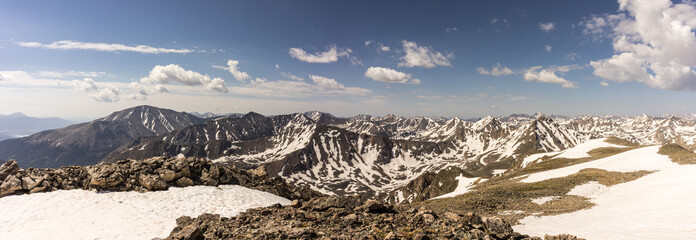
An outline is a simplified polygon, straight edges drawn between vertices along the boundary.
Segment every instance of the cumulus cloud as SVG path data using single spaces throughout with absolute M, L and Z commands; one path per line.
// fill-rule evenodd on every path
M 494 76 L 509 75 L 514 74 L 515 72 L 509 68 L 501 65 L 502 64 L 498 63 L 491 70 L 487 70 L 481 67 L 478 67 L 477 70 L 479 74 L 486 75 Z
M 152 47 L 147 45 L 128 46 L 123 44 L 109 43 L 81 42 L 66 40 L 46 44 L 35 42 L 17 42 L 16 44 L 20 46 L 28 47 L 63 50 L 89 50 L 111 52 L 135 52 L 148 54 L 171 53 L 189 53 L 194 52 L 194 50 L 188 49 L 173 49 Z
M 157 65 L 152 69 L 147 77 L 141 78 L 140 82 L 143 84 L 152 85 L 160 84 L 177 83 L 189 86 L 203 86 L 211 90 L 218 92 L 227 92 L 227 89 L 224 85 L 224 80 L 220 78 L 212 78 L 206 75 L 196 72 L 190 70 L 186 70 L 178 65 L 174 64 L 170 64 L 165 66 Z
M 239 62 L 235 60 L 228 60 L 227 65 L 228 65 L 227 69 L 233 76 L 233 77 L 239 81 L 245 81 L 251 78 L 250 77 L 246 72 L 241 72 L 238 68 L 238 66 Z M 276 68 L 278 69 L 279 67 L 276 63 Z
M 335 45 L 330 47 L 331 48 L 324 52 L 319 52 L 311 54 L 300 48 L 290 48 L 289 52 L 290 56 L 304 62 L 313 63 L 329 63 L 338 61 L 338 57 L 349 57 L 352 50 L 348 48 L 342 49 L 337 48 Z
M 448 32 L 457 31 L 459 30 L 455 27 L 451 28 L 448 28 L 444 31 Z
M 605 87 L 609 86 L 609 83 L 603 81 L 599 83 L 601 84 L 600 85 Z
M 372 79 L 376 81 L 391 83 L 403 83 L 420 84 L 420 79 L 412 79 L 410 74 L 405 73 L 394 70 L 389 68 L 377 67 L 370 67 L 365 71 L 365 76 Z
M 452 66 L 449 60 L 455 57 L 451 53 L 446 55 L 432 49 L 428 47 L 418 46 L 418 44 L 414 42 L 403 40 L 402 42 L 404 54 L 406 55 L 400 58 L 401 61 L 398 64 L 399 67 L 414 67 L 433 68 L 437 66 Z
M 525 81 L 535 81 L 547 83 L 557 84 L 561 84 L 563 88 L 577 88 L 574 82 L 569 81 L 557 75 L 557 73 L 564 73 L 570 71 L 572 67 L 570 66 L 565 66 L 544 68 L 541 66 L 536 66 L 526 69 L 523 76 Z
M 548 32 L 554 29 L 555 28 L 555 24 L 552 22 L 548 22 L 546 23 L 539 23 L 539 28 L 544 31 Z
M 696 28 L 696 4 L 690 1 L 674 4 L 669 0 L 619 0 L 621 14 L 596 16 L 584 22 L 585 34 L 613 37 L 613 46 L 616 54 L 609 58 L 590 62 L 594 69 L 593 73 L 605 80 L 619 82 L 639 82 L 654 88 L 669 90 L 675 90 L 696 91 L 696 40 L 696 36 L 693 29 Z
M 545 51 L 547 52 L 551 52 L 552 48 L 553 47 L 549 45 L 545 45 Z
M 92 95 L 90 95 L 90 97 L 97 101 L 109 103 L 118 101 L 120 98 L 121 90 L 113 85 L 114 84 L 107 84 L 106 87 L 97 93 Z

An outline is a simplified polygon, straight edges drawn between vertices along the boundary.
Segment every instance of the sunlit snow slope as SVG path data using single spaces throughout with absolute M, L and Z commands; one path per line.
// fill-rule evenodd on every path
M 696 201 L 692 200 L 696 193 L 696 165 L 679 165 L 670 161 L 668 157 L 657 153 L 659 146 L 641 148 L 585 163 L 533 174 L 521 181 L 534 182 L 557 177 L 567 176 L 585 168 L 595 168 L 625 172 L 644 170 L 657 171 L 636 180 L 607 187 L 595 182 L 577 186 L 567 194 L 589 197 L 596 205 L 590 208 L 571 213 L 552 216 L 530 216 L 520 220 L 520 225 L 514 226 L 515 231 L 532 235 L 557 234 L 566 233 L 589 239 L 693 239 L 696 234 Z

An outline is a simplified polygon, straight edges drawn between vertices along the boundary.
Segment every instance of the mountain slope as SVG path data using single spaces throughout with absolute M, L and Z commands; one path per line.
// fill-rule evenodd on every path
M 72 125 L 64 128 L 45 131 L 22 138 L 5 140 L 0 142 L 0 159 L 15 159 L 23 167 L 58 167 L 72 165 L 88 165 L 95 164 L 108 153 L 122 145 L 141 137 L 161 134 L 195 124 L 200 124 L 202 120 L 192 115 L 149 106 L 139 106 L 112 113 L 108 116 L 90 122 Z

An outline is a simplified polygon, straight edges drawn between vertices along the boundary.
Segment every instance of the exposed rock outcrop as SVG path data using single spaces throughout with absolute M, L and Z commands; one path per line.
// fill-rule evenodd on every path
M 185 187 L 195 185 L 203 185 L 214 186 L 226 184 L 240 185 L 246 187 L 268 192 L 286 198 L 307 200 L 322 195 L 306 187 L 297 187 L 286 183 L 281 178 L 255 174 L 249 171 L 230 166 L 224 166 L 213 164 L 210 160 L 195 158 L 183 158 L 175 159 L 158 157 L 141 161 L 131 160 L 125 160 L 114 163 L 83 167 L 72 166 L 55 169 L 21 169 L 13 159 L 0 165 L 0 197 L 15 194 L 20 194 L 60 190 L 81 189 L 103 191 L 150 191 L 165 190 L 171 187 Z
M 304 202 L 297 200 L 288 206 L 274 205 L 262 208 L 250 209 L 237 216 L 228 218 L 213 214 L 203 214 L 195 218 L 184 216 L 177 219 L 177 226 L 167 239 L 175 240 L 216 239 L 538 239 L 514 232 L 508 223 L 499 218 L 488 218 L 484 219 L 473 213 L 463 215 L 450 212 L 438 215 L 425 208 L 418 209 L 396 210 L 393 206 L 373 200 L 362 202 L 359 197 L 328 196 L 315 198 Z M 577 239 L 571 236 L 565 235 L 558 238 L 549 235 L 545 239 Z

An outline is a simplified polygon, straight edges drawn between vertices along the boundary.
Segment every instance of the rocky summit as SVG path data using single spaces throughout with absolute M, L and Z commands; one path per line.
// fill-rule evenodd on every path
M 531 237 L 514 232 L 509 224 L 500 218 L 494 217 L 485 218 L 472 213 L 460 214 L 448 212 L 439 215 L 424 207 L 419 209 L 398 209 L 393 206 L 373 200 L 363 201 L 358 197 L 322 196 L 307 201 L 295 200 L 288 207 L 278 204 L 267 207 L 251 209 L 237 216 L 228 218 L 213 214 L 203 214 L 195 218 L 185 216 L 177 219 L 177 226 L 166 239 L 173 240 L 216 239 L 530 239 L 542 239 L 537 237 Z M 579 238 L 568 235 L 544 236 L 548 240 L 575 240 Z
M 216 186 L 226 184 L 238 185 L 267 192 L 290 199 L 309 199 L 320 194 L 306 187 L 297 187 L 287 184 L 280 177 L 269 177 L 261 171 L 245 170 L 234 167 L 214 164 L 209 160 L 196 158 L 180 158 L 176 159 L 157 157 L 142 161 L 130 160 L 124 160 L 114 163 L 85 167 L 73 166 L 54 169 L 40 169 L 34 168 L 20 169 L 16 161 L 12 160 L 6 162 L 0 166 L 0 197 L 15 194 L 33 193 L 60 190 L 81 189 L 103 191 L 150 191 L 165 190 L 171 187 L 184 187 L 196 185 Z

